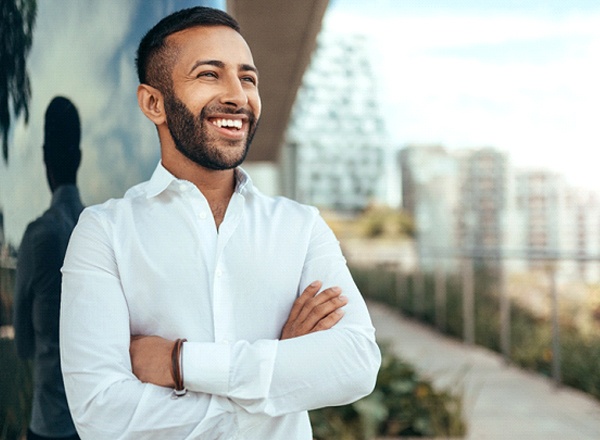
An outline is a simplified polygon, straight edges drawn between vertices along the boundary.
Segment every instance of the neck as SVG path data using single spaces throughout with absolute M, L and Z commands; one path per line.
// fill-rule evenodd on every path
M 60 187 L 68 185 L 75 185 L 75 183 L 66 182 L 62 183 L 57 183 L 53 181 L 52 181 L 48 183 L 50 184 L 49 185 L 51 193 L 54 194 Z
M 162 163 L 165 168 L 177 178 L 189 181 L 196 185 L 203 194 L 210 193 L 229 193 L 229 197 L 235 188 L 235 173 L 234 169 L 220 170 L 212 170 L 199 165 L 180 154 L 176 157 L 172 157 L 162 154 Z
M 213 170 L 205 168 L 197 164 L 180 154 L 175 157 L 168 154 L 162 154 L 162 164 L 167 170 L 177 178 L 186 180 L 191 182 L 199 189 L 206 199 L 212 211 L 215 222 L 218 228 L 223 220 L 230 199 L 235 189 L 235 173 L 234 169 L 222 170 Z

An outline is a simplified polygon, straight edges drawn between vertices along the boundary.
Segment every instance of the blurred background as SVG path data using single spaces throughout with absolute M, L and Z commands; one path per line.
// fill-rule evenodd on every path
M 0 321 L 3 349 L 2 388 L 27 379 L 27 368 L 11 357 L 12 287 L 20 240 L 27 224 L 41 214 L 51 202 L 42 162 L 43 114 L 52 97 L 60 94 L 74 101 L 81 115 L 83 159 L 78 181 L 84 203 L 89 206 L 123 194 L 127 188 L 150 177 L 160 157 L 154 126 L 137 109 L 134 58 L 139 39 L 160 18 L 177 9 L 202 4 L 227 10 L 238 19 L 261 74 L 260 90 L 265 113 L 245 167 L 261 190 L 318 206 L 340 240 L 356 280 L 367 298 L 471 345 L 482 345 L 498 353 L 507 364 L 517 365 L 600 400 L 600 187 L 595 150 L 600 147 L 600 3 L 589 0 L 476 1 L 310 0 L 295 3 L 269 0 L 187 1 L 0 0 L 26 7 L 36 6 L 31 48 L 26 59 L 31 88 L 27 119 L 12 103 L 6 155 L 0 161 Z M 390 422 L 400 391 L 380 391 L 379 401 L 327 416 L 325 426 L 338 416 L 343 426 L 361 420 L 365 435 L 463 435 L 470 430 L 467 418 L 458 409 L 454 428 L 434 420 L 407 428 Z M 27 404 L 15 409 L 9 398 L 12 389 L 1 388 L 0 435 L 17 431 L 27 416 Z M 408 381 L 409 407 L 429 397 L 420 378 Z M 333 432 L 322 431 L 321 438 L 337 438 Z M 2 16 L 3 38 L 9 17 Z M 395 375 L 401 370 L 390 360 Z

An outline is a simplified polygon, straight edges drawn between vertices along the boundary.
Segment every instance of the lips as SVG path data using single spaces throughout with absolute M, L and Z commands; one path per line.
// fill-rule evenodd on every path
M 241 130 L 243 123 L 241 119 L 214 118 L 213 118 L 209 121 L 214 125 L 221 128 L 222 127 L 234 129 Z
M 242 140 L 246 136 L 248 128 L 247 118 L 243 116 L 236 117 L 232 115 L 233 117 L 229 116 L 217 117 L 212 116 L 207 118 L 208 125 L 221 137 L 232 140 Z

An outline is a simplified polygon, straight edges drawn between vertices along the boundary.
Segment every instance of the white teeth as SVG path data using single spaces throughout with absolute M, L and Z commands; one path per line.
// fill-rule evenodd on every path
M 242 129 L 242 121 L 238 119 L 213 119 L 213 124 L 219 127 L 230 127 L 238 129 Z

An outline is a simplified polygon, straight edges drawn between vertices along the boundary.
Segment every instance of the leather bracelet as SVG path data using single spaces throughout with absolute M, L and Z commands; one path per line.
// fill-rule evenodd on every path
M 173 379 L 175 384 L 174 394 L 177 398 L 184 395 L 187 393 L 187 389 L 184 386 L 184 381 L 182 369 L 181 365 L 182 347 L 183 343 L 187 341 L 187 339 L 177 339 L 173 347 L 171 355 L 171 363 L 172 361 L 171 370 Z

